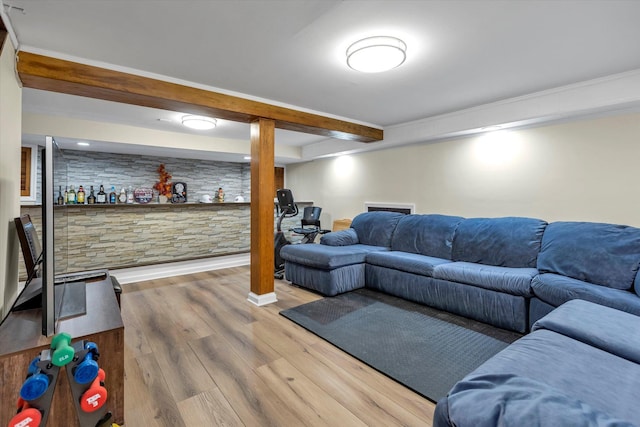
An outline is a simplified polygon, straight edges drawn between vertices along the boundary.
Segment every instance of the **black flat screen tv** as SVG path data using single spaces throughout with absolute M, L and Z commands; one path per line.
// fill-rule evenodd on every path
M 56 323 L 60 319 L 86 313 L 86 291 L 84 282 L 76 281 L 70 284 L 55 274 L 67 271 L 63 261 L 56 264 L 56 250 L 65 252 L 67 244 L 64 208 L 56 206 L 55 188 L 66 188 L 67 167 L 62 152 L 52 137 L 47 136 L 41 155 L 41 176 L 42 245 L 35 227 L 29 215 L 22 215 L 14 220 L 27 272 L 27 279 L 23 288 L 14 301 L 7 313 L 23 310 L 41 309 L 42 335 L 50 336 L 56 333 Z M 56 230 L 60 233 L 56 241 Z
M 51 136 L 46 136 L 45 141 L 45 148 L 42 157 L 42 215 L 43 237 L 42 274 L 42 334 L 48 336 L 55 334 L 55 313 L 54 306 L 55 302 L 54 287 L 55 266 L 54 237 L 54 175 L 56 163 L 61 163 L 63 157 L 60 149 Z

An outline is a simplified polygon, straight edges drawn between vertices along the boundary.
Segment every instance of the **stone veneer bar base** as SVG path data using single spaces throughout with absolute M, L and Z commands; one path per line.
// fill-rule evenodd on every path
M 102 268 L 113 270 L 146 266 L 162 269 L 164 265 L 178 261 L 190 261 L 209 260 L 224 256 L 243 255 L 250 251 L 250 203 L 176 204 L 150 204 L 116 205 L 76 205 L 55 207 L 55 251 L 56 273 L 79 271 Z M 22 206 L 22 213 L 30 214 L 40 237 L 43 233 L 40 206 Z M 297 217 L 287 218 L 283 223 L 283 230 L 299 226 L 303 208 L 313 202 L 298 202 L 301 211 Z M 20 276 L 23 281 L 27 278 L 22 259 L 20 265 Z M 274 224 L 277 219 L 274 209 Z

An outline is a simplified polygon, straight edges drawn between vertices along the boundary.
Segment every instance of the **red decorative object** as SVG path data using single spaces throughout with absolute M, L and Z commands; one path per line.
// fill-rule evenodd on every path
M 173 176 L 167 172 L 164 164 L 160 164 L 157 170 L 159 177 L 159 181 L 155 184 L 153 188 L 157 190 L 159 194 L 165 196 L 170 199 L 172 195 L 172 184 L 170 180 Z

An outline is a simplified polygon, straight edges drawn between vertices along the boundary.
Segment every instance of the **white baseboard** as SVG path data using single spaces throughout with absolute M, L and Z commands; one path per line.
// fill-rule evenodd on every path
M 259 295 L 252 292 L 250 292 L 248 296 L 248 301 L 258 306 L 262 306 L 276 302 L 277 300 L 275 292 L 264 294 Z
M 247 253 L 202 259 L 190 261 L 185 261 L 152 265 L 114 270 L 110 270 L 109 273 L 117 278 L 118 282 L 123 285 L 129 283 L 194 273 L 246 265 L 250 265 L 250 253 Z

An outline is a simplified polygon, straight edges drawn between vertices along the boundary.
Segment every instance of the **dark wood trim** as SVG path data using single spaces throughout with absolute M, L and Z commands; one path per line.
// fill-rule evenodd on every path
M 78 63 L 26 52 L 19 52 L 17 67 L 20 78 L 25 87 L 64 93 L 124 103 L 187 113 L 205 115 L 223 119 L 250 123 L 262 118 L 273 120 L 277 128 L 362 142 L 371 142 L 383 139 L 383 130 L 354 123 L 241 98 L 159 80 Z
M 31 197 L 35 196 L 31 193 L 31 179 L 32 157 L 32 147 L 21 146 L 21 170 L 20 193 L 20 197 Z
M 278 189 L 284 188 L 284 186 L 285 168 L 281 167 L 276 167 L 274 171 L 274 195 Z
M 251 124 L 251 292 L 257 295 L 267 294 L 274 291 L 274 226 L 273 222 L 274 196 L 273 190 L 274 184 L 274 151 L 275 125 L 274 120 L 260 119 Z

